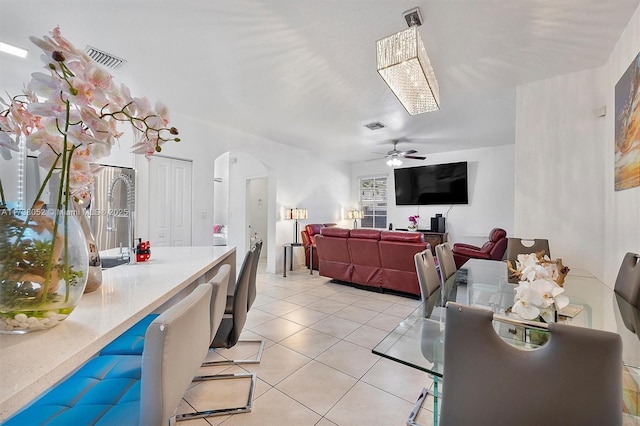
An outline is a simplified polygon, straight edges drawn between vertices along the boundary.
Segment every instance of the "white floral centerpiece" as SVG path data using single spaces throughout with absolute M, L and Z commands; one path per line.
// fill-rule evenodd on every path
M 540 317 L 547 322 L 555 321 L 557 312 L 570 303 L 568 298 L 564 293 L 563 282 L 570 269 L 563 265 L 561 259 L 552 260 L 542 252 L 538 253 L 524 254 L 518 255 L 515 268 L 508 260 L 508 268 L 514 277 L 518 278 L 518 285 L 515 290 L 514 304 L 511 311 L 524 319 L 533 320 Z
M 7 99 L 0 97 L 0 156 L 10 161 L 12 153 L 18 151 L 21 143 L 37 156 L 38 165 L 47 171 L 33 205 L 21 210 L 15 208 L 6 200 L 0 179 L 0 332 L 23 332 L 55 325 L 72 311 L 84 288 L 88 265 L 86 243 L 76 223 L 73 203 L 88 203 L 98 159 L 109 155 L 111 148 L 122 134 L 117 128 L 120 123 L 130 123 L 134 137 L 132 151 L 149 157 L 162 149 L 164 142 L 179 141 L 177 128 L 168 126 L 168 110 L 158 102 L 154 108 L 147 98 L 134 97 L 125 85 L 115 83 L 111 74 L 61 36 L 60 28 L 56 27 L 49 36 L 29 38 L 42 52 L 45 72 L 35 72 L 21 94 Z M 46 206 L 41 197 L 48 185 L 51 190 L 50 200 Z M 81 239 L 71 243 L 73 235 Z

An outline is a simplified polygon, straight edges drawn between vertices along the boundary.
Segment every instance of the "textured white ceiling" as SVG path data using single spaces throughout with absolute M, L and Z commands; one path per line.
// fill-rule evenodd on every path
M 127 59 L 128 63 L 113 74 L 138 94 L 165 102 L 174 114 L 183 114 L 348 161 L 359 161 L 379 157 L 371 152 L 391 150 L 390 139 L 408 139 L 398 149 L 417 149 L 420 154 L 514 143 L 515 85 L 603 65 L 640 0 L 268 0 L 165 1 L 123 0 L 100 1 L 0 0 L 0 40 L 31 50 L 27 61 L 0 54 L 0 91 L 16 92 L 40 66 L 37 51 L 28 40 L 28 35 L 42 36 L 59 24 L 64 36 L 79 47 L 90 45 Z M 424 22 L 420 30 L 439 82 L 441 93 L 441 111 L 410 117 L 375 71 L 375 41 L 407 27 L 401 12 L 419 5 Z M 373 132 L 363 126 L 370 121 L 381 121 L 389 127 Z

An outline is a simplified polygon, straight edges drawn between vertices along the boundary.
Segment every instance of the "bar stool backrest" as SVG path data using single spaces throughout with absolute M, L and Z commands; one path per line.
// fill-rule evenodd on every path
M 200 285 L 191 293 L 161 314 L 151 323 L 146 332 L 143 352 L 140 397 L 140 425 L 162 425 L 170 424 L 185 393 L 207 354 L 210 341 L 210 310 L 212 294 L 212 284 L 206 283 Z

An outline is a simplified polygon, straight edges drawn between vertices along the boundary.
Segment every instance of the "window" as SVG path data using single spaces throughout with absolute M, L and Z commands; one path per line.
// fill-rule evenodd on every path
M 361 227 L 366 228 L 379 228 L 386 229 L 387 225 L 387 177 L 379 177 L 375 178 L 360 178 L 360 207 L 363 212 L 363 217 L 361 221 Z

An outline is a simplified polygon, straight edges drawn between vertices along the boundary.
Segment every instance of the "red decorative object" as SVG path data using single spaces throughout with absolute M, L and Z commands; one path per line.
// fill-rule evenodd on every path
M 137 244 L 136 251 L 136 258 L 137 262 L 142 262 L 147 261 L 150 257 L 151 252 L 150 251 L 150 245 L 149 241 L 143 242 L 139 238 L 139 243 Z

